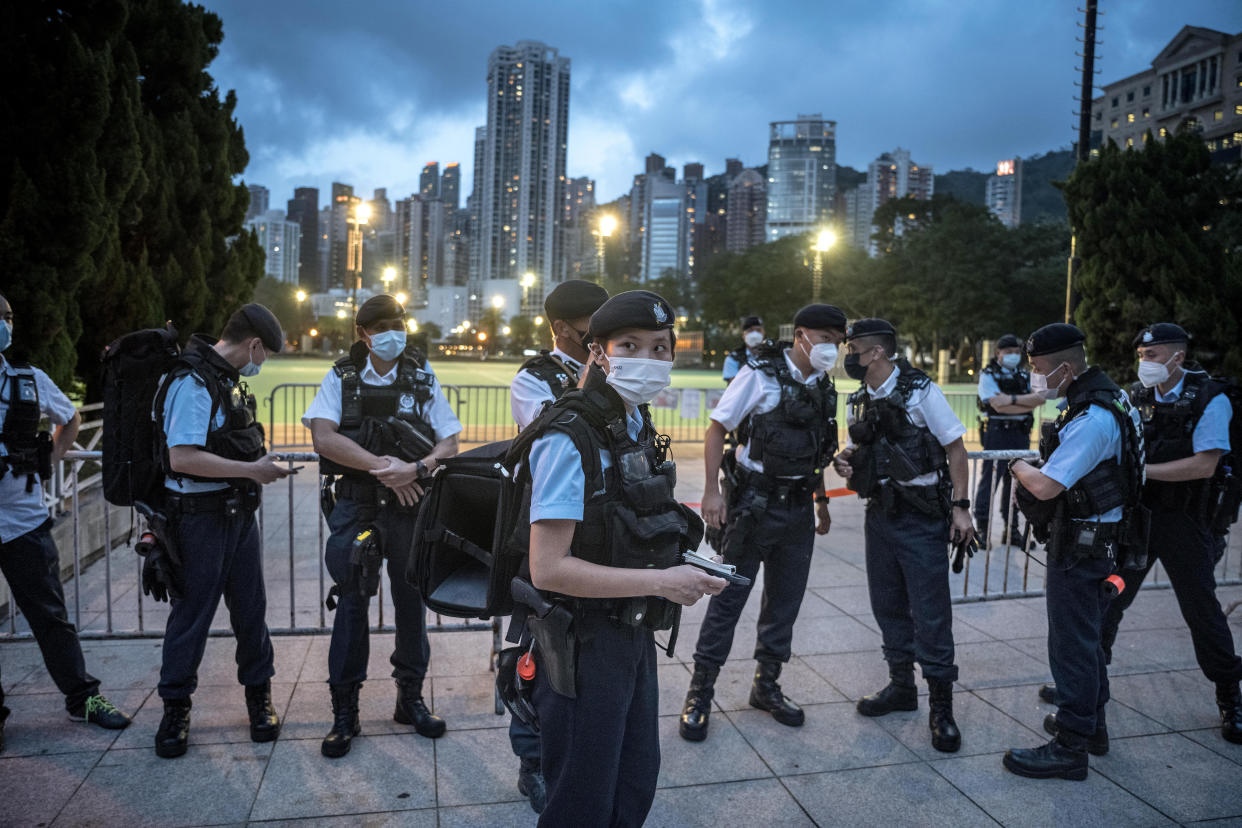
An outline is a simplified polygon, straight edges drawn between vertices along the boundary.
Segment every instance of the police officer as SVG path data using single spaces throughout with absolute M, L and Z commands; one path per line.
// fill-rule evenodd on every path
M 70 720 L 89 722 L 111 730 L 127 727 L 131 720 L 99 693 L 99 680 L 87 673 L 76 629 L 70 624 L 59 575 L 61 558 L 51 534 L 52 521 L 43 500 L 42 482 L 52 466 L 72 447 L 82 420 L 71 402 L 43 371 L 23 362 L 10 361 L 2 355 L 12 342 L 14 313 L 7 299 L 0 295 L 0 570 L 8 583 L 12 599 L 27 620 L 42 653 L 46 669 L 63 695 Z M 4 723 L 11 710 L 4 706 L 3 688 L 0 684 L 0 752 L 4 746 Z M 55 437 L 39 431 L 39 421 L 45 415 L 55 428 Z
M 764 328 L 760 317 L 752 315 L 744 318 L 741 323 L 743 331 L 743 344 L 726 354 L 722 369 L 722 377 L 727 384 L 731 382 L 747 363 L 756 350 L 765 340 Z
M 1105 657 L 1101 644 L 1101 629 L 1109 597 L 1107 581 L 1123 558 L 1129 511 L 1136 505 L 1142 473 L 1142 443 L 1138 414 L 1130 407 L 1124 393 L 1098 368 L 1087 365 L 1083 333 L 1071 324 L 1055 323 L 1033 332 L 1025 346 L 1032 365 L 1031 389 L 1049 400 L 1064 396 L 1067 404 L 1054 422 L 1045 424 L 1040 443 L 1041 463 L 1012 462 L 1011 472 L 1019 484 L 1017 496 L 1036 537 L 1046 544 L 1046 585 L 1049 665 L 1057 686 L 1056 736 L 1047 744 L 1031 749 L 1013 749 L 1004 754 L 1003 765 L 1014 774 L 1035 778 L 1062 778 L 1080 781 L 1087 779 L 1088 751 L 1101 756 L 1108 748 L 1104 710 L 1110 695 Z
M 675 565 L 694 513 L 674 501 L 671 462 L 664 459 L 644 403 L 669 384 L 674 344 L 672 307 L 650 291 L 630 291 L 613 297 L 592 316 L 589 329 L 594 357 L 583 386 L 563 396 L 522 434 L 534 441 L 530 448 L 530 570 L 534 586 L 547 595 L 559 595 L 561 606 L 545 618 L 570 608 L 574 619 L 568 629 L 546 623 L 535 630 L 534 705 L 538 714 L 548 798 L 540 826 L 639 826 L 644 821 L 654 797 L 659 768 L 657 677 L 653 629 L 667 629 L 677 620 L 676 604 L 692 605 L 704 594 L 717 594 L 727 582 L 686 565 Z M 649 537 L 639 537 L 651 527 L 663 527 Z
M 585 340 L 590 317 L 609 297 L 604 287 L 582 280 L 566 280 L 552 290 L 545 299 L 544 308 L 553 336 L 554 348 L 525 361 L 509 386 L 512 416 L 520 429 L 532 422 L 547 402 L 554 400 L 567 390 L 576 386 L 583 366 L 590 356 Z
M 790 659 L 793 628 L 807 584 L 815 534 L 826 534 L 831 526 L 823 474 L 837 447 L 836 390 L 827 373 L 835 365 L 838 345 L 844 337 L 846 317 L 837 307 L 812 303 L 795 315 L 792 346 L 763 348 L 738 373 L 712 412 L 704 444 L 705 480 L 701 509 L 706 523 L 715 526 L 725 525 L 723 553 L 725 560 L 753 582 L 762 562 L 765 576 L 754 659 L 758 662 L 748 703 L 771 714 L 782 725 L 802 726 L 804 710 L 784 696 L 777 681 L 783 664 Z M 716 678 L 730 651 L 736 625 L 750 593 L 751 585 L 732 584 L 711 600 L 696 644 L 694 671 L 681 716 L 679 735 L 694 742 L 706 739 Z M 737 479 L 727 505 L 721 494 L 719 481 L 725 434 L 738 429 L 740 442 L 730 463 Z
M 162 425 L 163 461 L 166 475 L 164 499 L 173 539 L 183 564 L 183 596 L 173 598 L 163 640 L 163 657 L 158 691 L 165 709 L 155 740 L 155 754 L 166 759 L 183 755 L 188 747 L 191 701 L 212 620 L 223 595 L 236 641 L 237 680 L 244 686 L 252 741 L 265 742 L 275 740 L 281 726 L 271 701 L 270 680 L 274 673 L 272 645 L 265 620 L 266 602 L 262 563 L 262 542 L 254 516 L 262 487 L 291 473 L 265 452 L 263 428 L 257 421 L 255 401 L 242 380 L 257 375 L 268 355 L 281 351 L 285 337 L 277 318 L 261 304 L 247 304 L 230 316 L 219 339 L 194 334 L 177 365 L 166 375 L 155 402 L 155 421 Z
M 1029 372 L 1022 368 L 1022 342 L 1013 334 L 1006 334 L 996 341 L 994 355 L 980 374 L 978 389 L 979 418 L 982 447 L 986 450 L 1026 450 L 1030 448 L 1030 433 L 1034 420 L 1032 412 L 1043 404 L 1043 399 L 1030 391 Z M 992 498 L 995 487 L 1003 490 L 999 502 L 1004 525 L 999 542 L 1019 545 L 1023 542 L 1016 522 L 1009 524 L 1015 508 L 1011 504 L 1011 479 L 1007 471 L 1008 463 L 1002 463 L 997 473 L 998 480 L 993 483 L 993 471 L 997 461 L 983 461 L 975 497 L 974 508 L 976 531 L 986 542 L 990 544 L 989 527 L 994 505 Z
M 407 313 L 394 297 L 383 293 L 367 300 L 358 310 L 355 321 L 358 340 L 326 375 L 316 396 L 303 417 L 320 457 L 320 472 L 325 476 L 323 505 L 331 534 L 325 546 L 326 566 L 335 584 L 329 598 L 336 610 L 329 653 L 329 685 L 335 722 L 320 746 L 324 756 L 335 758 L 348 754 L 353 736 L 359 735 L 358 698 L 369 660 L 369 603 L 379 584 L 379 555 L 386 556 L 395 615 L 396 637 L 391 661 L 398 690 L 394 720 L 431 739 L 443 735 L 446 724 L 428 710 L 421 693 L 429 656 L 424 604 L 416 588 L 406 582 L 405 573 L 417 507 L 433 472 L 443 460 L 457 453 L 457 435 L 462 429 L 424 356 L 406 341 Z
M 525 429 L 547 405 L 578 384 L 581 372 L 590 355 L 585 341 L 591 316 L 609 297 L 604 287 L 584 280 L 566 280 L 552 290 L 544 300 L 544 311 L 553 335 L 554 348 L 526 361 L 515 376 L 510 387 L 511 412 L 519 429 Z M 520 760 L 518 790 L 529 799 L 534 812 L 541 813 L 546 802 L 546 786 L 540 768 L 539 736 L 515 715 L 510 721 L 510 740 L 513 751 Z
M 1130 389 L 1131 400 L 1143 419 L 1147 469 L 1142 501 L 1152 511 L 1147 566 L 1126 578 L 1126 589 L 1110 604 L 1103 626 L 1103 648 L 1110 655 L 1123 614 L 1137 596 L 1139 587 L 1158 557 L 1163 564 L 1190 632 L 1199 666 L 1208 680 L 1215 683 L 1224 739 L 1242 744 L 1242 661 L 1236 652 L 1230 628 L 1215 593 L 1215 542 L 1210 528 L 1214 473 L 1222 456 L 1230 452 L 1229 427 L 1233 412 L 1222 383 L 1214 381 L 1188 358 L 1189 334 L 1174 323 L 1157 323 L 1142 330 L 1133 342 L 1137 350 L 1139 382 Z
M 848 330 L 844 371 L 862 385 L 848 400 L 849 444 L 838 456 L 836 470 L 867 503 L 865 521 L 866 569 L 872 610 L 882 633 L 884 656 L 889 665 L 890 683 L 881 691 L 858 700 L 857 711 L 866 716 L 882 716 L 894 711 L 918 709 L 913 664 L 917 659 L 929 686 L 929 725 L 933 748 L 950 753 L 960 748 L 960 734 L 952 712 L 952 685 L 957 679 L 946 549 L 948 542 L 968 544 L 973 536 L 968 489 L 968 464 L 963 438 L 966 429 L 951 409 L 940 388 L 898 354 L 895 328 L 883 319 L 870 318 L 857 320 Z

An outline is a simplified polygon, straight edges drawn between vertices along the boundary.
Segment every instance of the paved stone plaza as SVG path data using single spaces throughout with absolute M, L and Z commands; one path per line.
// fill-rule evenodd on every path
M 961 674 L 955 704 L 964 744 L 957 755 L 938 754 L 929 746 L 925 709 L 868 720 L 854 711 L 855 700 L 887 680 L 862 569 L 861 507 L 854 497 L 833 500 L 834 530 L 817 541 L 816 559 L 782 685 L 808 711 L 805 727 L 790 729 L 746 705 L 759 592 L 753 593 L 720 683 L 709 739 L 696 745 L 679 739 L 676 727 L 704 603 L 687 611 L 674 659 L 660 656 L 662 766 L 651 826 L 882 825 L 1149 825 L 1209 821 L 1242 826 L 1242 747 L 1221 740 L 1212 687 L 1197 669 L 1190 640 L 1170 589 L 1146 590 L 1126 617 L 1113 664 L 1109 756 L 1093 759 L 1087 783 L 1027 780 L 1011 775 L 1000 766 L 1004 749 L 1043 742 L 1042 719 L 1051 710 L 1035 693 L 1048 678 L 1043 598 L 1018 598 L 957 604 L 954 627 Z M 388 677 L 391 634 L 373 636 L 371 676 L 362 693 L 362 736 L 343 760 L 321 758 L 318 745 L 329 724 L 325 634 L 277 636 L 274 699 L 285 724 L 279 741 L 263 745 L 249 743 L 242 690 L 236 683 L 230 638 L 212 638 L 201 671 L 187 756 L 173 760 L 156 759 L 151 746 L 162 708 L 156 693 L 160 642 L 154 639 L 85 641 L 87 664 L 114 703 L 135 715 L 134 725 L 119 733 L 70 722 L 32 641 L 0 641 L 0 665 L 12 710 L 0 763 L 0 825 L 205 825 L 257 823 L 446 826 L 534 825 L 535 816 L 516 789 L 517 762 L 507 744 L 507 718 L 494 715 L 488 632 L 433 633 L 427 700 L 450 726 L 444 738 L 430 742 L 391 720 L 396 688 Z M 295 486 L 294 616 L 299 626 L 318 625 L 313 488 L 309 477 Z M 290 573 L 285 489 L 271 489 L 266 514 L 270 624 L 290 625 Z M 137 627 L 136 568 L 131 550 L 118 548 L 111 559 L 114 629 Z M 82 627 L 101 631 L 106 623 L 102 563 L 95 563 L 81 579 Z M 680 497 L 697 501 L 702 464 L 681 457 Z M 167 609 L 144 604 L 144 625 L 160 628 Z M 1021 555 L 1012 553 L 1009 590 L 1020 589 Z M 1242 602 L 1242 586 L 1220 589 L 1222 603 Z M 1232 540 L 1228 573 L 1237 577 L 1239 542 Z M 1242 642 L 1242 608 L 1230 615 L 1235 638 Z M 975 559 L 970 593 L 981 589 L 980 559 Z M 1042 589 L 1042 571 L 1032 562 L 1030 589 Z M 1006 568 L 997 561 L 989 584 Z M 223 606 L 216 625 L 228 625 Z

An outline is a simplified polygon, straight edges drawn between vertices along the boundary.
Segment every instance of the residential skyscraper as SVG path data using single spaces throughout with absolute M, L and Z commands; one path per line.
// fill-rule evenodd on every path
M 287 219 L 299 224 L 301 231 L 299 253 L 299 283 L 314 293 L 326 290 L 327 285 L 323 282 L 318 250 L 319 224 L 318 189 L 311 187 L 301 187 L 294 190 L 294 197 L 287 202 Z
M 247 186 L 250 198 L 245 217 L 246 220 L 265 214 L 269 208 L 270 193 L 267 187 L 260 185 L 252 185 Z
M 930 200 L 934 191 L 933 167 L 913 162 L 909 151 L 899 147 L 892 151 L 884 153 L 869 165 L 867 177 L 855 196 L 846 195 L 847 213 L 844 224 L 849 242 L 859 248 L 873 252 L 871 238 L 873 231 L 872 219 L 876 210 L 891 199 L 909 197 L 921 200 Z M 899 218 L 895 229 L 897 236 L 902 234 L 901 222 Z
M 347 277 L 348 267 L 348 237 L 349 223 L 353 220 L 355 208 L 361 199 L 354 194 L 352 185 L 332 182 L 331 222 L 327 229 L 329 250 L 328 257 L 328 288 L 349 288 Z
M 498 46 L 488 58 L 488 116 L 481 174 L 480 267 L 481 291 L 490 307 L 498 307 L 505 315 L 516 313 L 519 307 L 541 308 L 544 294 L 563 271 L 563 238 L 562 215 L 565 197 L 566 154 L 570 80 L 570 60 L 542 42 L 520 41 L 514 46 Z M 534 285 L 518 287 L 525 273 L 533 273 Z
M 767 202 L 767 187 L 763 177 L 754 170 L 744 170 L 734 177 L 728 189 L 726 240 L 727 252 L 738 253 L 765 241 Z
M 431 162 L 424 165 L 420 177 L 419 195 L 428 198 L 434 198 L 439 197 L 440 180 L 439 167 L 439 162 Z
M 818 113 L 806 115 L 799 114 L 796 121 L 771 122 L 768 161 L 766 236 L 768 241 L 813 231 L 829 221 L 835 194 L 836 167 L 835 160 L 835 121 L 826 120 Z
M 265 255 L 264 271 L 266 276 L 291 285 L 299 285 L 299 270 L 298 266 L 301 236 L 301 226 L 296 222 L 286 220 L 281 210 L 268 210 L 262 215 L 246 220 L 245 225 L 257 234 L 259 244 Z
M 440 181 L 439 192 L 440 199 L 444 202 L 446 211 L 451 212 L 456 211 L 460 205 L 460 163 L 452 162 L 445 165 Z
M 986 185 L 985 200 L 989 211 L 999 219 L 1006 227 L 1014 228 L 1019 227 L 1021 220 L 1022 172 L 1022 158 L 1016 157 L 998 162 L 996 173 L 988 178 Z

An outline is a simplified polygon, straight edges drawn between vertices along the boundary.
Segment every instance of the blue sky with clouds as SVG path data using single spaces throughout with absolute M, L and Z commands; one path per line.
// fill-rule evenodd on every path
M 222 89 L 236 89 L 251 161 L 244 178 L 272 189 L 272 207 L 283 206 L 295 186 L 319 186 L 323 204 L 331 180 L 352 183 L 361 194 L 386 186 L 391 199 L 416 191 L 419 171 L 426 161 L 461 162 L 466 193 L 472 175 L 473 131 L 485 121 L 486 64 L 492 48 L 525 39 L 542 40 L 573 60 L 567 173 L 594 177 L 605 201 L 625 192 L 647 153 L 658 152 L 677 165 L 701 160 L 710 174 L 722 171 L 725 157 L 740 157 L 749 166 L 766 161 L 767 122 L 816 111 L 837 122 L 837 162 L 861 168 L 880 153 L 900 145 L 937 170 L 990 167 L 997 159 L 1066 147 L 1074 139 L 1078 2 L 1062 0 L 686 0 L 510 2 L 391 0 L 205 0 L 204 5 L 224 19 L 225 41 L 211 71 Z M 1101 0 L 1100 81 L 1108 82 L 1142 70 L 1185 24 L 1237 32 L 1242 21 L 1238 0 Z

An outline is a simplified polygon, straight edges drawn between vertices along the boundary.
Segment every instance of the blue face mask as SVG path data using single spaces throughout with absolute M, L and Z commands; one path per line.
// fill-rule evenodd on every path
M 4 321 L 0 323 L 0 352 L 4 351 L 11 344 L 12 338 L 12 322 Z
M 239 369 L 239 375 L 243 377 L 252 377 L 258 375 L 260 371 L 260 366 L 253 361 L 253 356 L 250 356 L 246 365 Z
M 388 361 L 396 360 L 406 347 L 406 334 L 404 330 L 399 329 L 382 332 L 370 335 L 370 347 L 373 354 L 379 358 Z
M 1009 353 L 1001 356 L 1000 361 L 1002 366 L 1011 370 L 1015 369 L 1021 364 L 1021 354 L 1017 353 Z

